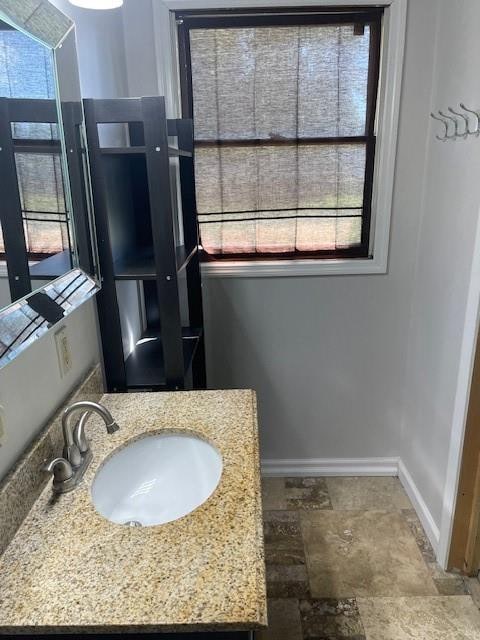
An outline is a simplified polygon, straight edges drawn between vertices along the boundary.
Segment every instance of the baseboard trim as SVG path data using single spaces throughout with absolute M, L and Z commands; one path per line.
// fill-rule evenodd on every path
M 398 476 L 402 485 L 411 501 L 420 520 L 427 536 L 436 554 L 438 553 L 440 538 L 440 531 L 418 488 L 415 483 L 410 473 L 404 464 L 402 460 L 399 460 L 398 469 Z
M 439 547 L 440 531 L 410 473 L 401 459 L 396 457 L 386 458 L 371 458 L 335 459 L 331 458 L 321 459 L 264 459 L 260 462 L 263 477 L 306 476 L 398 476 L 401 483 L 412 503 L 433 548 L 436 554 Z
M 398 458 L 374 458 L 334 459 L 329 458 L 321 459 L 265 459 L 261 461 L 262 474 L 266 477 L 297 476 L 393 476 L 398 476 Z

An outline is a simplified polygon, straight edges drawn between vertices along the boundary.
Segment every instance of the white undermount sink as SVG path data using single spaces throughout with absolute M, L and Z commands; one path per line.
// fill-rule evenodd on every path
M 198 507 L 210 497 L 219 483 L 223 467 L 221 455 L 215 447 L 198 437 L 179 433 L 166 433 L 146 436 L 131 443 L 112 455 L 98 471 L 92 485 L 92 498 L 96 510 L 107 519 L 115 523 L 133 526 L 148 526 L 164 524 L 183 517 Z

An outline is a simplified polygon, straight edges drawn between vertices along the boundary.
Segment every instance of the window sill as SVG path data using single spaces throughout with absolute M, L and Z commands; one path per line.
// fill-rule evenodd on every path
M 302 277 L 317 276 L 385 274 L 387 270 L 386 260 L 373 259 L 291 260 L 251 261 L 231 261 L 205 262 L 201 264 L 202 278 L 241 278 L 264 277 Z

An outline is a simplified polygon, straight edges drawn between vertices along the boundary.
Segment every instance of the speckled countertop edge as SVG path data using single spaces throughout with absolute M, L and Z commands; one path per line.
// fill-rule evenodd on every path
M 52 501 L 49 487 L 45 489 L 0 561 L 0 634 L 35 633 L 233 630 L 261 628 L 267 621 L 260 474 L 255 394 L 251 391 L 207 391 L 153 394 L 104 395 L 102 399 L 122 425 L 120 432 L 108 437 L 99 425 L 88 428 L 95 457 L 84 481 L 88 486 L 104 457 L 142 431 L 192 431 L 209 440 L 221 451 L 225 466 L 219 487 L 204 505 L 180 520 L 157 527 L 134 530 L 107 522 L 92 507 L 87 486 Z M 168 548 L 179 563 L 164 560 Z M 67 576 L 61 575 L 66 563 L 69 568 Z M 145 552 L 139 553 L 139 539 Z M 140 538 L 146 531 L 148 540 Z M 107 578 L 109 591 L 104 591 Z M 151 534 L 155 530 L 165 535 Z M 87 575 L 86 566 L 93 570 Z
M 267 626 L 268 621 L 266 604 L 267 600 L 266 581 L 266 570 L 264 540 L 263 517 L 262 490 L 259 439 L 258 421 L 257 398 L 256 393 L 252 391 L 252 417 L 254 436 L 255 462 L 255 466 L 256 485 L 255 489 L 256 501 L 256 513 L 258 545 L 257 549 L 258 553 L 257 557 L 258 577 L 258 592 L 259 602 L 263 603 L 259 606 L 259 619 L 261 626 Z

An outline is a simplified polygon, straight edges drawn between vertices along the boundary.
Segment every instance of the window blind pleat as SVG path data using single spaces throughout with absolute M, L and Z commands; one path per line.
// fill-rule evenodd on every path
M 17 176 L 23 214 L 27 249 L 29 253 L 48 255 L 55 254 L 69 247 L 66 207 L 60 156 L 55 154 L 15 153 Z M 0 96 L 11 98 L 54 99 L 56 94 L 52 55 L 51 51 L 21 32 L 14 30 L 0 30 Z M 59 139 L 58 125 L 51 123 L 12 123 L 12 138 L 50 141 Z M 0 253 L 4 253 L 3 237 L 0 233 Z
M 197 148 L 195 156 L 196 164 L 197 204 L 198 213 L 241 211 L 293 208 L 320 207 L 336 208 L 349 207 L 362 208 L 365 165 L 365 144 L 348 145 L 301 145 L 249 147 L 231 147 Z

